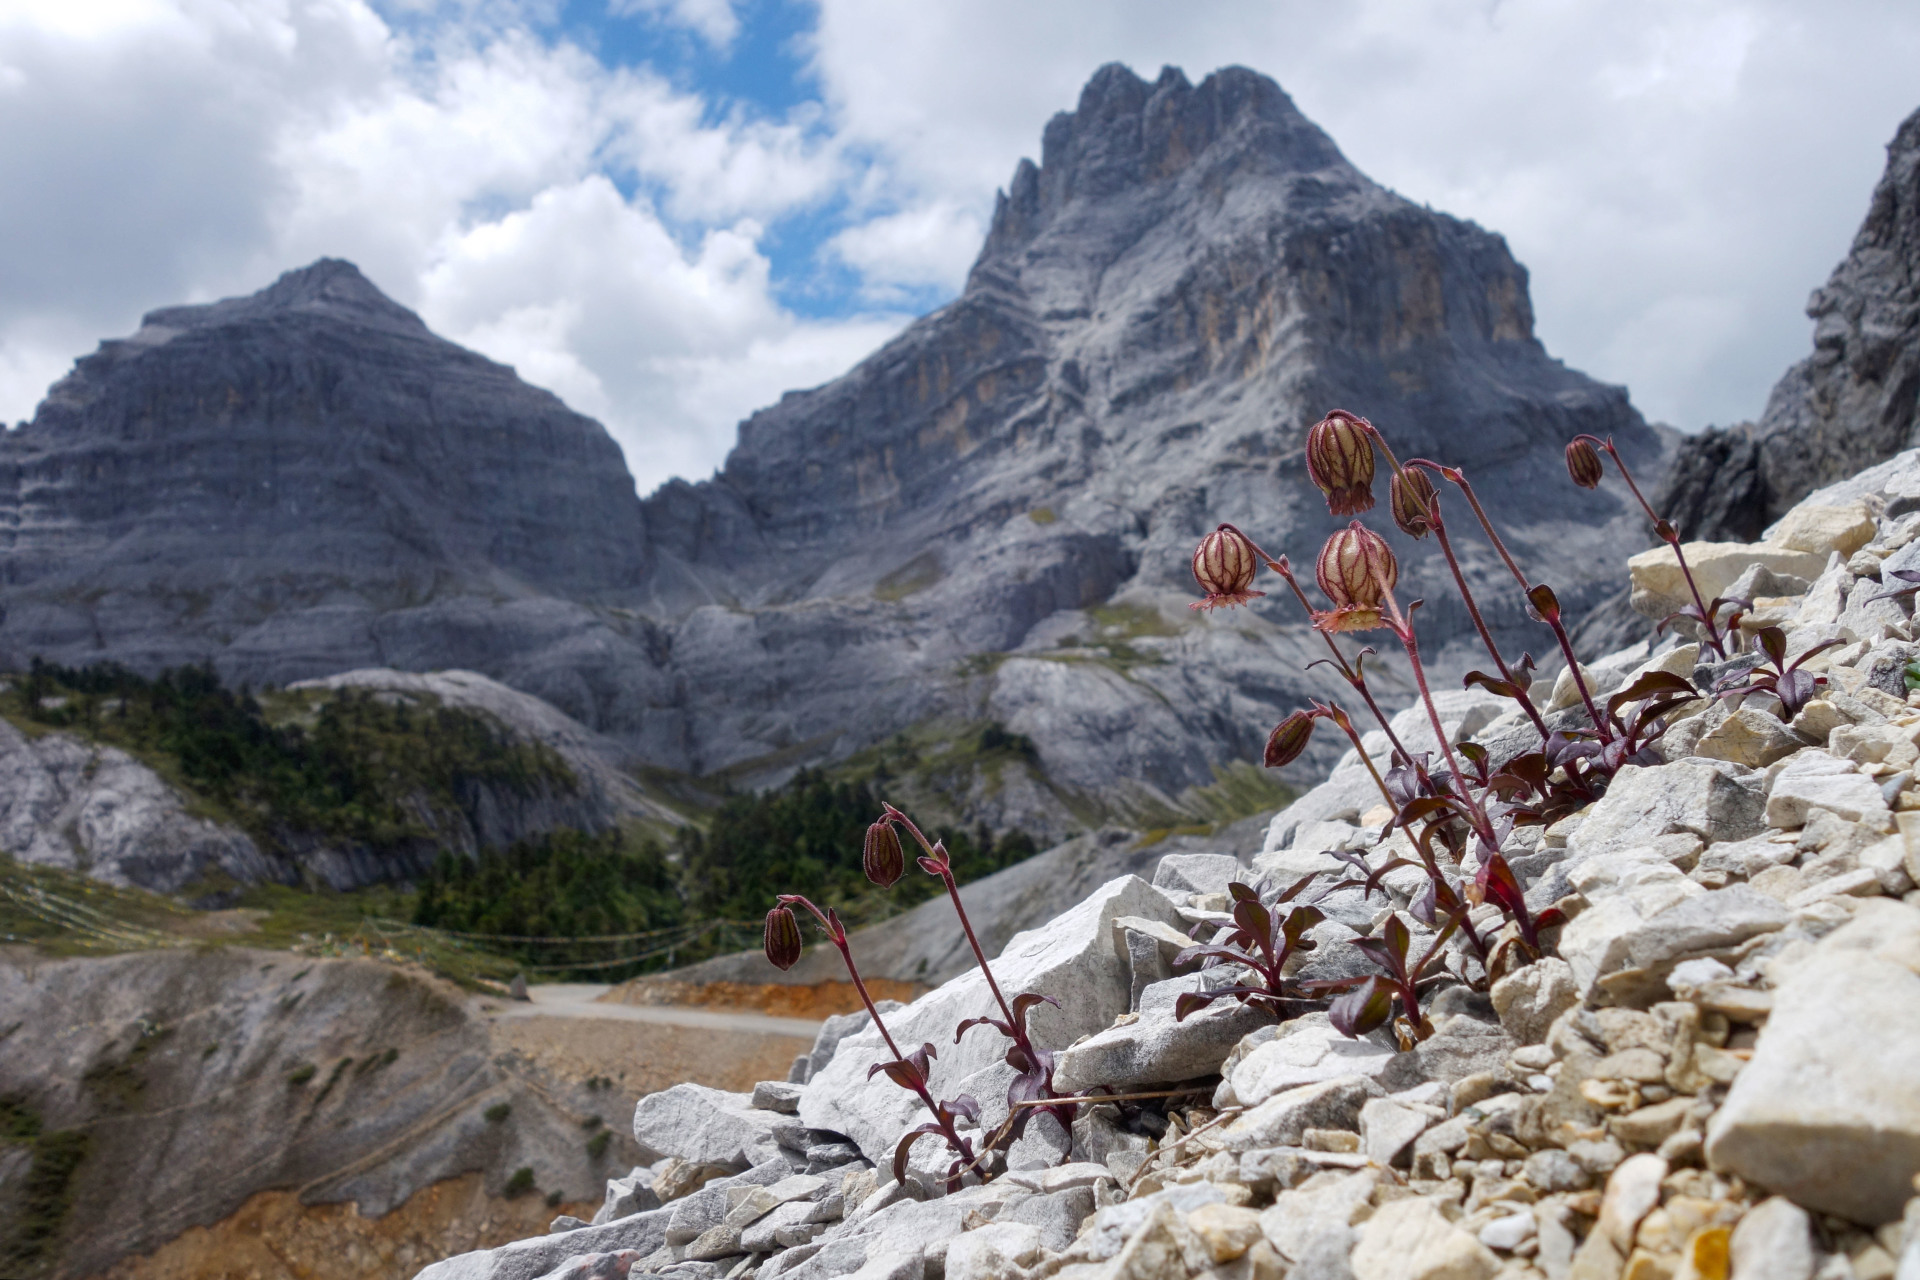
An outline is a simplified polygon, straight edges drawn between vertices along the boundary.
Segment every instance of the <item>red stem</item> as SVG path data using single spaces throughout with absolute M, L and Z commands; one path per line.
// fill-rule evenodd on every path
M 1498 852 L 1498 844 L 1492 824 L 1482 804 L 1472 791 L 1466 774 L 1460 765 L 1433 700 L 1425 675 L 1411 621 L 1401 612 L 1391 590 L 1383 595 L 1391 628 L 1407 653 L 1419 692 L 1441 749 L 1447 758 L 1459 795 L 1468 807 L 1470 822 L 1490 855 Z
M 1500 653 L 1479 610 L 1456 558 L 1440 514 L 1437 494 L 1428 515 L 1429 523 L 1480 638 L 1507 683 L 1518 686 L 1509 667 Z M 1528 695 L 1523 691 L 1518 701 L 1541 735 L 1543 744 L 1550 735 L 1550 731 Z M 1408 465 L 1422 465 L 1417 462 Z
M 1569 671 L 1596 731 L 1604 742 L 1611 742 L 1614 736 L 1605 717 L 1601 715 L 1583 676 L 1569 636 L 1559 618 L 1555 616 L 1544 619 L 1550 627 L 1568 665 Z M 1507 550 L 1464 474 L 1456 468 L 1442 466 L 1437 468 L 1443 476 L 1462 491 L 1487 537 L 1523 589 L 1523 594 L 1530 593 L 1533 587 Z
M 820 921 L 830 940 L 842 954 L 844 964 L 875 1026 L 879 1030 L 895 1061 L 904 1061 L 905 1057 L 887 1029 L 853 960 L 843 929 L 825 915 L 810 900 L 800 895 L 781 895 L 782 901 L 792 901 L 804 906 Z M 972 1159 L 973 1154 L 970 1146 L 939 1108 L 923 1081 L 911 1087 L 941 1127 L 942 1135 L 964 1159 Z
M 1656 534 L 1672 548 L 1696 606 L 1699 610 L 1707 633 L 1708 642 L 1717 657 L 1724 659 L 1726 655 L 1722 638 L 1713 617 L 1708 611 L 1682 551 L 1678 531 L 1655 513 L 1641 492 L 1610 437 L 1603 441 L 1591 435 L 1584 435 L 1576 438 L 1590 441 L 1604 449 L 1613 460 L 1622 477 L 1654 527 Z

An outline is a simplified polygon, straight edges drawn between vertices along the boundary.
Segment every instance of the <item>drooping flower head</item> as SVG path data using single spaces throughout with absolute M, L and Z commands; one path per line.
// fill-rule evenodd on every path
M 863 850 L 863 870 L 868 879 L 882 888 L 889 888 L 904 875 L 904 855 L 900 838 L 890 822 L 883 819 L 874 823 L 867 829 Z
M 1189 607 L 1205 610 L 1242 604 L 1265 594 L 1250 589 L 1256 573 L 1260 557 L 1251 540 L 1231 524 L 1222 524 L 1202 539 L 1193 555 L 1192 570 L 1197 583 L 1206 594 L 1206 598 Z
M 784 906 L 777 906 L 768 912 L 765 923 L 764 947 L 768 960 L 783 971 L 791 968 L 800 958 L 803 948 L 802 936 L 792 910 Z
M 1266 743 L 1263 761 L 1266 768 L 1281 768 L 1297 759 L 1309 743 L 1317 717 L 1315 713 L 1296 710 L 1275 727 Z
M 1432 531 L 1431 514 L 1437 510 L 1437 494 L 1434 486 L 1421 467 L 1408 467 L 1392 475 L 1390 482 L 1390 506 L 1395 524 L 1399 529 L 1415 539 L 1422 538 Z
M 1356 520 L 1345 529 L 1336 532 L 1325 544 L 1316 563 L 1316 578 L 1321 589 L 1335 606 L 1331 612 L 1315 615 L 1315 626 L 1328 632 L 1369 630 L 1383 625 L 1381 605 L 1397 581 L 1397 563 L 1385 540 Z
M 1332 410 L 1308 431 L 1305 453 L 1309 476 L 1326 496 L 1330 512 L 1335 515 L 1354 515 L 1372 508 L 1374 499 L 1371 487 L 1376 469 L 1370 423 L 1342 410 Z
M 1565 453 L 1567 468 L 1574 483 L 1582 488 L 1596 489 L 1602 481 L 1604 474 L 1602 461 L 1592 442 L 1584 437 L 1579 437 L 1567 444 Z

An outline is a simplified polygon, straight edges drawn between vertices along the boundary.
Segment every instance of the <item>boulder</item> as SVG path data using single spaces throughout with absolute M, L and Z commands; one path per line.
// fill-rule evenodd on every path
M 1731 1240 L 1731 1280 L 1810 1280 L 1817 1262 L 1813 1241 L 1811 1217 L 1805 1210 L 1784 1197 L 1774 1196 L 1753 1207 L 1735 1228 Z
M 1773 714 L 1753 707 L 1741 707 L 1699 736 L 1693 744 L 1692 754 L 1701 757 L 1725 760 L 1754 768 L 1762 768 L 1809 745 L 1808 740 L 1800 736 Z
M 1653 837 L 1688 832 L 1704 842 L 1739 840 L 1762 834 L 1766 826 L 1765 799 L 1760 787 L 1760 776 L 1732 762 L 1688 759 L 1657 767 L 1622 766 L 1604 797 L 1593 806 L 1567 843 L 1572 859 L 1581 860 L 1620 849 L 1646 845 Z
M 1152 880 L 1154 887 L 1171 891 L 1207 894 L 1226 892 L 1230 881 L 1245 879 L 1248 873 L 1236 857 L 1229 854 L 1176 854 L 1165 855 L 1156 866 Z
M 1060 1090 L 1077 1091 L 1103 1084 L 1118 1086 L 1185 1081 L 1216 1073 L 1236 1044 L 1248 1033 L 1272 1022 L 1272 1015 L 1230 999 L 1219 1000 L 1179 1022 L 1175 1018 L 1175 1004 L 1180 994 L 1204 988 L 1216 970 L 1153 984 L 1143 991 L 1137 1019 L 1110 1027 L 1062 1051 L 1056 1060 L 1055 1081 Z
M 1580 992 L 1570 966 L 1556 957 L 1545 957 L 1500 979 L 1491 989 L 1492 1002 L 1503 1026 L 1521 1045 L 1543 1044 L 1549 1028 L 1560 1015 L 1579 1002 Z
M 561 1234 L 522 1239 L 494 1249 L 473 1251 L 440 1261 L 420 1271 L 414 1280 L 537 1280 L 573 1259 L 585 1255 L 630 1251 L 640 1258 L 664 1247 L 667 1222 L 672 1210 L 662 1208 L 598 1226 L 589 1226 Z
M 1823 556 L 1836 552 L 1843 556 L 1850 556 L 1873 539 L 1876 531 L 1876 521 L 1864 502 L 1855 499 L 1850 502 L 1834 505 L 1800 504 L 1789 511 L 1767 534 L 1767 543 Z
M 633 1136 L 650 1161 L 673 1156 L 693 1164 L 714 1165 L 741 1170 L 775 1158 L 779 1154 L 773 1131 L 779 1114 L 754 1108 L 750 1093 L 731 1093 L 697 1084 L 684 1083 L 642 1098 L 635 1108 Z
M 1788 830 L 1803 827 L 1811 810 L 1824 809 L 1852 821 L 1869 821 L 1890 829 L 1889 807 L 1877 781 L 1860 771 L 1852 761 L 1841 759 L 1823 750 L 1809 749 L 1790 759 L 1776 775 L 1764 806 L 1767 825 Z
M 1861 902 L 1852 921 L 1824 938 L 1807 958 L 1789 966 L 1776 965 L 1773 1009 L 1754 1053 L 1707 1130 L 1707 1154 L 1716 1166 L 1790 1197 L 1799 1204 L 1873 1227 L 1894 1220 L 1912 1191 L 1911 1179 L 1920 1166 L 1920 1089 L 1915 1089 L 1913 1064 L 1920 1059 L 1920 911 L 1882 899 Z
M 1399 1054 L 1393 1049 L 1372 1039 L 1350 1039 L 1334 1029 L 1324 1014 L 1310 1014 L 1281 1025 L 1279 1035 L 1258 1045 L 1234 1066 L 1227 1078 L 1235 1104 L 1255 1108 L 1273 1096 L 1306 1085 L 1352 1077 L 1379 1079 L 1386 1076 Z M 1402 1071 L 1412 1071 L 1411 1061 Z
M 1059 1002 L 1034 1006 L 1027 1025 L 1037 1047 L 1057 1049 L 1108 1027 L 1129 1005 L 1128 965 L 1116 942 L 1113 925 L 1120 916 L 1139 916 L 1173 925 L 1179 919 L 1167 897 L 1136 876 L 1124 876 L 1108 883 L 1040 928 L 1016 935 L 993 962 L 995 978 L 1008 999 L 1029 991 Z M 846 1134 L 877 1166 L 888 1163 L 900 1134 L 926 1119 L 919 1098 L 881 1078 L 867 1079 L 868 1067 L 890 1056 L 878 1032 L 870 1026 L 841 1040 L 830 1063 L 810 1080 L 800 1102 L 800 1117 L 807 1126 Z M 883 1018 L 903 1052 L 931 1042 L 938 1056 L 931 1062 L 931 1089 L 936 1097 L 950 1097 L 967 1077 L 1001 1063 L 1007 1045 L 991 1028 L 976 1027 L 956 1046 L 953 1032 L 967 1018 L 1001 1015 L 977 967 Z M 1004 1083 L 999 1097 L 976 1094 L 983 1107 L 1004 1109 Z
M 1228 1124 L 1221 1132 L 1221 1140 L 1228 1151 L 1244 1151 L 1270 1147 L 1299 1145 L 1308 1129 L 1355 1129 L 1363 1105 L 1369 1098 L 1381 1096 L 1382 1090 L 1375 1082 L 1365 1077 L 1349 1076 L 1295 1087 L 1269 1097 Z

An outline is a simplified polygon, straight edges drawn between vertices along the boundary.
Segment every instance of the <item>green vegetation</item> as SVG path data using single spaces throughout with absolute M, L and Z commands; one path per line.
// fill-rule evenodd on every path
M 689 827 L 680 834 L 679 845 L 690 908 L 697 914 L 756 921 L 771 904 L 777 886 L 806 886 L 808 895 L 823 906 L 832 905 L 849 924 L 863 923 L 903 910 L 941 891 L 938 879 L 914 872 L 886 893 L 879 890 L 862 873 L 861 860 L 865 829 L 881 812 L 881 800 L 869 783 L 834 782 L 818 771 L 805 771 L 779 791 L 729 800 L 717 811 L 706 833 Z M 945 841 L 960 881 L 975 879 L 1031 856 L 1037 849 L 1030 838 L 1019 832 L 997 840 L 988 832 L 938 828 L 927 835 Z M 1015 738 L 1000 731 L 1005 740 L 994 749 L 1018 750 Z
M 287 1073 L 286 1078 L 288 1084 L 294 1086 L 301 1086 L 312 1080 L 317 1073 L 317 1067 L 311 1063 L 302 1063 Z
M 534 1189 L 535 1181 L 533 1168 L 524 1166 L 515 1170 L 504 1185 L 503 1194 L 509 1199 L 518 1197 Z
M 88 1151 L 88 1134 L 77 1130 L 45 1131 L 39 1113 L 23 1097 L 0 1097 L 0 1145 L 27 1147 L 30 1161 L 25 1179 L 19 1188 L 11 1217 L 0 1225 L 0 1275 L 17 1276 L 33 1275 L 63 1228 L 72 1203 L 74 1178 Z
M 1031 510 L 1028 514 L 1030 519 L 1037 525 L 1045 526 L 1055 523 L 1058 517 L 1054 510 L 1049 506 L 1041 506 Z
M 490 718 L 470 711 L 358 690 L 272 693 L 262 699 L 226 689 L 210 668 L 179 668 L 149 680 L 113 663 L 70 669 L 35 660 L 29 672 L 0 697 L 0 714 L 35 727 L 75 729 L 138 756 L 269 848 L 282 847 L 292 835 L 312 834 L 386 851 L 437 838 L 420 809 L 441 816 L 459 811 L 458 787 L 478 782 L 525 792 L 573 790 L 573 775 L 550 748 L 515 740 Z
M 191 890 L 230 907 L 220 923 L 162 895 L 108 886 L 74 873 L 0 859 L 0 940 L 27 941 L 61 954 L 236 943 L 321 956 L 362 955 L 417 961 L 467 986 L 504 983 L 515 974 L 610 981 L 752 945 L 775 885 L 805 883 L 852 924 L 883 918 L 934 894 L 937 881 L 915 874 L 888 895 L 873 889 L 859 869 L 862 836 L 886 797 L 907 806 L 948 846 L 961 882 L 992 873 L 1037 851 L 1030 838 L 940 824 L 980 787 L 998 788 L 1008 767 L 1040 777 L 1034 743 L 991 722 L 918 724 L 826 771 L 804 771 L 783 787 L 758 795 L 702 791 L 727 779 L 681 780 L 675 795 L 694 823 L 663 835 L 638 824 L 606 833 L 560 830 L 470 859 L 439 837 L 475 783 L 528 791 L 572 789 L 572 773 L 548 748 L 519 742 L 488 717 L 443 706 L 434 700 L 357 690 L 233 692 L 207 668 L 179 668 L 150 680 L 113 665 L 69 669 L 38 662 L 0 694 L 0 714 L 30 734 L 61 728 L 129 751 L 173 782 L 205 816 L 240 825 L 270 850 L 318 841 L 400 852 L 417 867 L 423 847 L 440 852 L 417 882 L 339 893 L 312 886 L 238 885 L 216 875 Z M 122 1091 L 138 1086 L 128 1063 L 93 1084 Z M 289 988 L 279 1007 L 290 1014 L 303 994 Z M 937 577 L 937 562 L 907 568 Z
M 597 1160 L 603 1157 L 609 1149 L 613 1136 L 611 1131 L 603 1129 L 595 1134 L 586 1144 L 585 1149 L 591 1159 Z
M 503 1122 L 511 1114 L 511 1104 L 503 1101 L 486 1108 L 483 1114 L 484 1119 L 489 1123 L 497 1124 Z
M 642 939 L 628 938 L 619 945 L 591 942 L 557 948 L 550 942 L 516 941 L 512 939 L 592 938 L 666 931 L 682 925 L 686 912 L 673 869 L 658 844 L 649 838 L 612 833 L 596 836 L 566 830 L 517 844 L 504 851 L 484 851 L 476 861 L 444 852 L 420 887 L 410 918 L 416 925 L 474 935 L 489 935 L 488 950 L 519 961 L 529 969 L 555 971 L 567 964 L 594 965 L 643 952 Z

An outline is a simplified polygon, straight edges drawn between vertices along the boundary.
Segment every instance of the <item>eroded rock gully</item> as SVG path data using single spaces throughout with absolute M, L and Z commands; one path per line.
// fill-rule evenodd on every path
M 1435 1034 L 1406 1050 L 1383 1033 L 1349 1040 L 1318 1012 L 1277 1023 L 1223 1001 L 1181 1022 L 1174 997 L 1228 980 L 1175 962 L 1187 926 L 1223 919 L 1228 881 L 1286 884 L 1340 850 L 1378 867 L 1394 852 L 1372 784 L 1354 756 L 1277 819 L 1252 859 L 1186 853 L 1108 882 L 1044 926 L 1013 937 L 993 965 L 1004 988 L 1054 997 L 1033 1018 L 1037 1043 L 1057 1047 L 1059 1082 L 1187 1090 L 1175 1104 L 1090 1104 L 1068 1130 L 1035 1122 L 991 1180 L 949 1191 L 932 1140 L 914 1147 L 902 1181 L 892 1174 L 895 1140 L 918 1119 L 906 1093 L 865 1077 L 885 1050 L 865 1014 L 834 1019 L 787 1079 L 736 1093 L 683 1084 L 641 1100 L 632 1127 L 646 1162 L 612 1182 L 592 1223 L 562 1217 L 547 1235 L 435 1263 L 419 1280 L 613 1280 L 617 1277 L 985 1280 L 1896 1280 L 1920 1278 L 1920 820 L 1920 695 L 1908 695 L 1906 670 L 1919 655 L 1910 595 L 1875 600 L 1920 553 L 1920 507 L 1920 451 L 1809 498 L 1759 543 L 1688 549 L 1754 604 L 1753 625 L 1782 627 L 1793 655 L 1834 639 L 1804 664 L 1825 682 L 1789 723 L 1768 694 L 1696 699 L 1675 711 L 1660 762 L 1622 768 L 1605 797 L 1567 818 L 1514 833 L 1509 854 L 1535 910 L 1557 902 L 1570 916 L 1546 956 L 1477 992 L 1458 985 L 1428 998 Z M 903 1041 L 941 1040 L 930 1074 L 934 1095 L 981 1098 L 983 1128 L 1000 1122 L 1009 1072 L 986 1037 L 952 1046 L 942 1032 L 993 1007 L 977 970 L 882 1015 Z M 1385 903 L 1347 888 L 1324 899 L 1315 972 L 1336 972 L 1354 949 L 1338 945 L 1405 914 L 1421 878 L 1388 872 Z M 1700 646 L 1671 637 L 1597 659 L 1587 676 L 1607 693 L 1654 669 L 1710 680 Z M 1490 697 L 1444 695 L 1445 731 L 1496 751 L 1525 720 Z M 1653 552 L 1632 566 L 1642 606 L 1662 613 L 1674 578 Z

